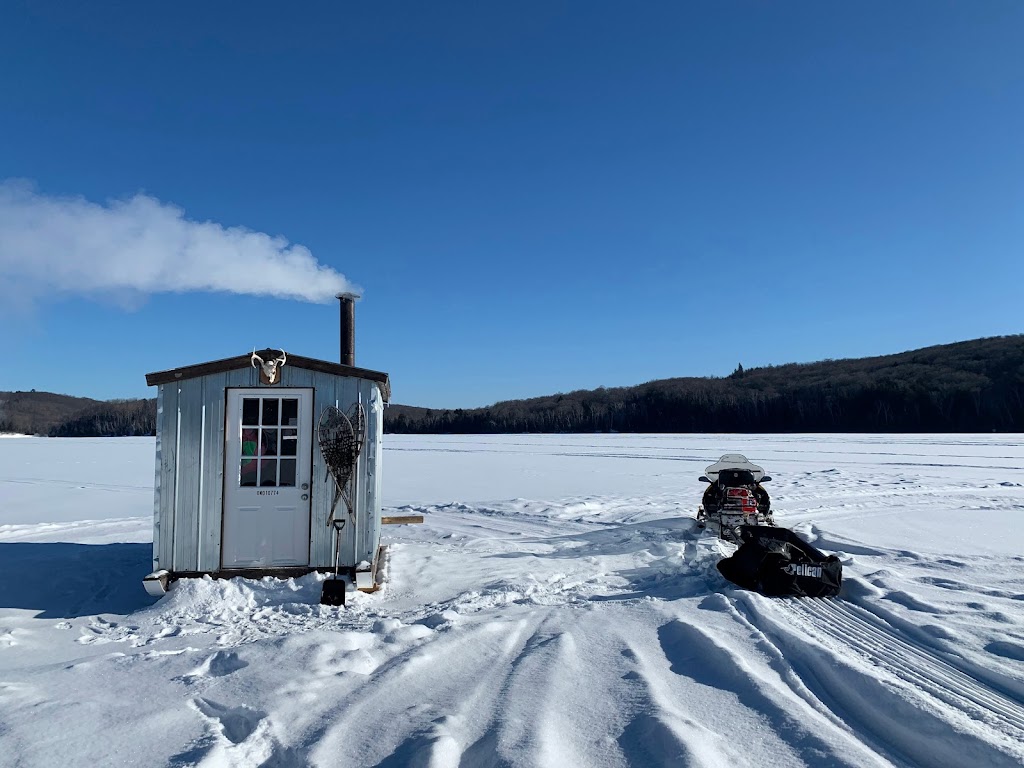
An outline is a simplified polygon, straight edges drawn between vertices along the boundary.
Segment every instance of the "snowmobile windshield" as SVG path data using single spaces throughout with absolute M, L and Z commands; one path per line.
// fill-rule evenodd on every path
M 749 485 L 755 485 L 755 480 L 753 474 L 749 470 L 728 469 L 719 471 L 719 481 L 722 486 L 727 487 L 733 487 Z

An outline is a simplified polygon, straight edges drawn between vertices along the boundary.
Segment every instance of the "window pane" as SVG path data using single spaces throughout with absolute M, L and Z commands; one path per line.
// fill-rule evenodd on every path
M 251 456 L 256 455 L 258 432 L 258 428 L 244 428 L 242 431 L 242 447 L 241 454 L 244 456 Z
M 261 455 L 268 456 L 274 456 L 278 455 L 278 430 L 274 429 L 263 429 L 261 443 Z
M 259 425 L 259 400 L 255 398 L 243 398 L 242 421 L 242 425 Z
M 286 429 L 281 431 L 281 440 L 280 451 L 282 456 L 297 456 L 297 430 L 291 429 Z
M 297 459 L 282 459 L 280 462 L 280 486 L 295 486 L 296 482 L 296 469 Z
M 282 415 L 281 424 L 284 426 L 297 426 L 298 410 L 298 400 L 293 398 L 287 398 L 282 400 Z
M 260 478 L 260 486 L 277 486 L 277 460 L 273 459 L 265 459 L 261 461 Z
M 255 459 L 242 458 L 241 462 L 239 486 L 257 486 L 257 463 Z
M 278 418 L 279 412 L 279 401 L 275 398 L 267 398 L 262 400 L 263 426 L 275 426 L 279 424 Z

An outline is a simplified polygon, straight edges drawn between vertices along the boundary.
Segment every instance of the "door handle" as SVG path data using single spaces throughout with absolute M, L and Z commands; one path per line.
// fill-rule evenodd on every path
M 309 495 L 305 493 L 301 495 L 301 500 L 306 501 L 304 500 L 308 500 L 309 496 Z
M 309 486 L 309 484 L 304 482 L 304 483 L 301 484 L 301 489 L 304 490 L 308 490 Z

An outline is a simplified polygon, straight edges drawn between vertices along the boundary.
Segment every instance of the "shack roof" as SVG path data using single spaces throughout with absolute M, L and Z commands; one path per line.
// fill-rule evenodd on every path
M 147 385 L 153 386 L 251 367 L 251 352 L 239 356 L 185 366 L 173 369 L 145 374 Z M 390 402 L 390 384 L 388 374 L 367 369 L 296 355 L 288 353 L 287 358 L 287 366 L 300 368 L 333 375 L 371 380 L 377 382 L 385 402 Z M 280 350 L 266 349 L 255 351 L 264 360 L 274 359 Z

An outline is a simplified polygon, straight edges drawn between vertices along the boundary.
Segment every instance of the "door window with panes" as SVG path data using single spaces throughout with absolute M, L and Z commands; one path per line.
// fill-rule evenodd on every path
M 298 445 L 299 401 L 296 397 L 261 396 L 243 397 L 242 404 L 241 435 L 241 452 L 239 472 L 239 487 L 294 487 L 296 483 Z

